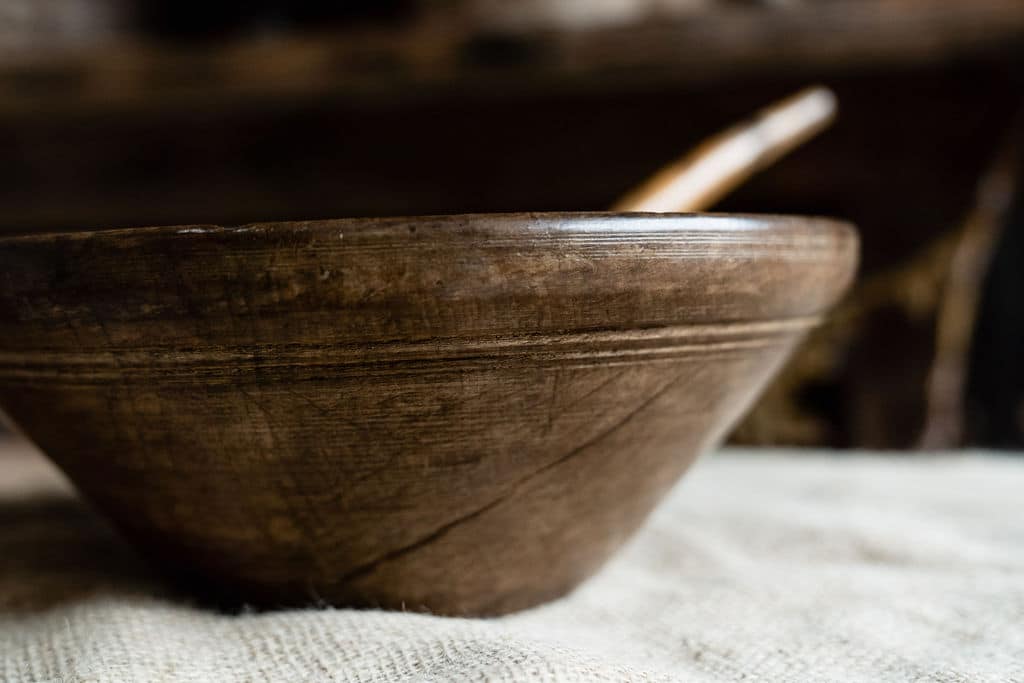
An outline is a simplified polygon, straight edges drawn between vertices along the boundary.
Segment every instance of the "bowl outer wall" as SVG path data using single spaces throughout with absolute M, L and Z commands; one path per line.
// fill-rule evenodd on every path
M 252 600 L 282 604 L 324 599 L 341 604 L 420 606 L 443 613 L 499 613 L 559 595 L 596 569 L 627 538 L 694 457 L 722 437 L 804 333 L 847 287 L 856 266 L 856 236 L 848 226 L 824 219 L 692 215 L 512 214 L 273 223 L 239 227 L 189 226 L 0 239 L 0 404 L 101 509 L 158 561 Z

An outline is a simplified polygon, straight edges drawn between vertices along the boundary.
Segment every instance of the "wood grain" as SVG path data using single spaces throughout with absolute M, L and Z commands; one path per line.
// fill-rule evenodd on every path
M 630 535 L 696 456 L 723 436 L 798 341 L 850 283 L 856 260 L 856 238 L 849 226 L 821 219 L 599 214 L 513 214 L 278 223 L 238 227 L 194 226 L 0 238 L 0 405 L 125 533 L 167 570 L 197 578 L 224 598 L 275 605 L 326 602 L 464 614 L 497 614 L 559 596 L 594 571 Z

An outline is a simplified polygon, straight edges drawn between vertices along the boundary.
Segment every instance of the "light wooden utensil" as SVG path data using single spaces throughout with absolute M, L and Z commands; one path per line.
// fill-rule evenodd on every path
M 857 237 L 850 226 L 825 219 L 770 216 L 526 213 L 268 223 L 236 227 L 200 225 L 0 238 L 0 405 L 153 562 L 225 602 L 273 605 L 337 604 L 477 615 L 502 614 L 560 596 L 591 574 L 626 540 L 699 453 L 715 447 L 801 339 L 845 291 L 857 267 Z M 772 107 L 753 123 L 718 136 L 635 192 L 619 208 L 652 211 L 701 208 L 826 124 L 834 105 L 828 91 L 812 90 Z
M 623 212 L 695 212 L 705 210 L 756 172 L 771 164 L 827 127 L 834 119 L 837 107 L 835 94 L 825 87 L 810 87 L 762 110 L 753 118 L 715 135 L 626 195 L 614 205 L 613 210 Z

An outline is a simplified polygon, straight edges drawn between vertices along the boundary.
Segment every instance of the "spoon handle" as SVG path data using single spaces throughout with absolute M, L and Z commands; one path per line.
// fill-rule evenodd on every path
M 705 210 L 756 172 L 770 164 L 826 128 L 836 116 L 836 98 L 832 91 L 823 87 L 809 87 L 760 111 L 752 118 L 712 136 L 677 161 L 667 166 L 615 203 L 612 210 L 627 212 L 692 212 Z

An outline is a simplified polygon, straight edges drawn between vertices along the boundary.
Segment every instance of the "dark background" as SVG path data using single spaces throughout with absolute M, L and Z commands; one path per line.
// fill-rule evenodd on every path
M 812 82 L 835 89 L 842 111 L 834 128 L 748 183 L 715 210 L 812 213 L 847 217 L 861 228 L 864 252 L 860 283 L 826 328 L 813 337 L 733 437 L 740 442 L 895 448 L 1024 445 L 1024 268 L 1024 203 L 1021 191 L 1024 4 L 1018 0 L 549 0 L 414 0 L 366 2 L 134 2 L 127 0 L 0 0 L 0 232 L 399 214 L 607 208 L 618 196 L 709 134 Z

